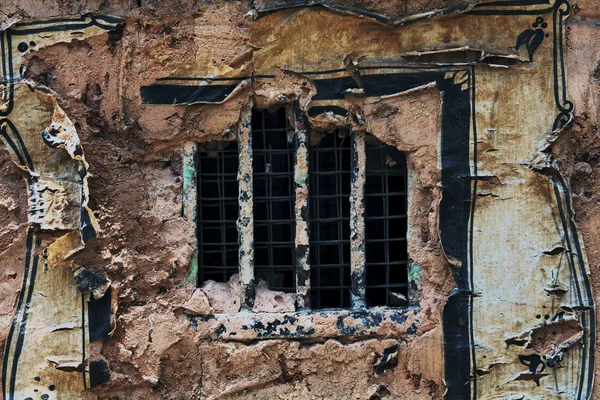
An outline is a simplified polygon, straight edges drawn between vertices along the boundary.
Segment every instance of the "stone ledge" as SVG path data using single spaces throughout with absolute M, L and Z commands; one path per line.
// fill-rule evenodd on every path
M 207 316 L 184 314 L 190 321 L 190 326 L 203 339 L 214 339 L 243 341 L 265 339 L 295 338 L 300 339 L 319 339 L 341 337 L 400 337 L 417 334 L 419 307 L 405 307 L 401 308 L 375 308 L 360 310 L 328 310 L 281 313 L 259 313 L 243 312 L 232 314 L 215 314 Z

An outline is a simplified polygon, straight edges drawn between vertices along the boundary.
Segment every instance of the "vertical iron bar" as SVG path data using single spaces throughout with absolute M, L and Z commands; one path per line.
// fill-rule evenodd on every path
M 388 193 L 390 192 L 388 184 L 389 181 L 388 176 L 388 165 L 383 153 L 383 148 L 379 151 L 382 153 L 381 158 L 383 161 L 382 166 L 384 170 L 382 178 L 382 187 L 384 195 L 382 200 L 384 208 L 383 214 L 386 218 L 384 220 L 384 237 L 386 240 L 390 239 L 389 216 L 390 218 L 389 205 L 389 197 Z M 390 249 L 393 244 L 389 241 L 385 243 L 386 248 L 385 249 L 385 282 L 386 288 L 385 306 L 389 306 L 390 292 Z
M 219 220 L 220 218 L 219 226 L 221 246 L 221 259 L 222 263 L 223 282 L 227 282 L 227 249 L 225 237 L 225 221 L 226 217 L 225 212 L 226 207 L 225 192 L 225 178 L 224 174 L 225 168 L 225 152 L 223 152 L 221 156 L 217 158 L 217 179 L 219 203 Z
M 253 308 L 255 293 L 254 266 L 254 249 L 253 186 L 252 145 L 251 118 L 252 120 L 252 101 L 242 111 L 239 125 L 238 140 L 239 165 L 238 168 L 238 184 L 239 188 L 238 195 L 239 211 L 237 224 L 239 249 L 238 257 L 239 275 L 243 295 L 242 304 L 242 310 L 249 311 Z
M 336 200 L 337 233 L 338 267 L 338 279 L 340 279 L 338 292 L 339 298 L 339 305 L 342 309 L 344 306 L 344 301 L 343 276 L 344 252 L 343 235 L 343 212 L 342 181 L 343 177 L 342 148 L 344 140 L 337 134 L 334 139 L 335 147 L 334 151 L 335 157 L 335 177 L 336 187 L 335 194 L 337 195 Z
M 351 154 L 352 154 L 351 173 L 350 216 L 350 250 L 351 272 L 351 301 L 353 309 L 366 308 L 366 289 L 365 272 L 366 268 L 365 245 L 365 224 L 364 213 L 365 207 L 364 203 L 365 189 L 366 152 L 365 147 L 365 133 L 362 131 L 354 131 L 351 135 L 352 139 Z
M 266 177 L 265 178 L 265 187 L 267 199 L 266 202 L 266 210 L 267 230 L 269 269 L 269 283 L 272 279 L 272 269 L 274 261 L 273 227 L 274 223 L 273 218 L 273 198 L 272 175 L 272 170 L 273 166 L 272 159 L 272 147 L 270 143 L 267 139 L 266 125 L 265 112 L 261 113 L 263 121 L 263 148 L 265 151 L 264 161 Z M 268 164 L 270 167 L 266 168 Z
M 316 236 L 317 243 L 315 247 L 316 253 L 316 262 L 318 266 L 316 270 L 316 274 L 317 290 L 315 291 L 317 296 L 317 308 L 322 308 L 321 283 L 321 245 L 319 242 L 321 239 L 320 228 L 321 230 L 320 221 L 320 211 L 321 203 L 318 197 L 315 197 L 312 209 L 312 211 L 315 216 L 316 225 L 313 225 L 317 228 L 313 232 Z M 321 185 L 319 172 L 321 171 L 320 156 L 319 152 L 315 151 L 314 156 L 314 164 L 316 164 L 316 168 L 309 165 L 315 173 L 315 184 L 311 187 L 314 194 L 320 195 L 321 191 L 320 189 Z
M 310 269 L 309 236 L 309 203 L 308 199 L 309 187 L 308 173 L 309 165 L 309 127 L 307 117 L 300 109 L 299 105 L 296 103 L 294 109 L 295 133 L 295 145 L 296 149 L 295 154 L 294 179 L 295 191 L 295 240 L 296 294 L 297 306 L 298 310 L 305 310 L 310 308 Z

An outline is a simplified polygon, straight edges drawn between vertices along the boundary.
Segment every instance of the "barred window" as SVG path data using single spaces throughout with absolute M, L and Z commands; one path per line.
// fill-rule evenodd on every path
M 351 306 L 350 295 L 351 284 L 350 241 L 351 147 L 349 131 L 337 130 L 329 133 L 321 132 L 313 133 L 309 153 L 309 189 L 310 235 L 311 303 L 312 308 L 342 307 L 347 308 Z
M 293 107 L 281 107 L 274 110 L 256 110 L 252 112 L 251 133 L 237 142 L 211 143 L 198 150 L 198 198 L 197 204 L 198 250 L 198 284 L 210 280 L 224 282 L 237 272 L 254 278 L 251 285 L 264 279 L 272 290 L 296 293 L 297 310 L 343 308 L 360 308 L 376 306 L 398 307 L 407 305 L 408 290 L 407 217 L 407 180 L 405 155 L 394 147 L 384 145 L 372 135 L 343 129 L 328 131 L 310 131 L 306 117 Z M 248 207 L 253 220 L 251 234 L 238 228 L 241 210 Z M 252 243 L 253 254 L 250 263 L 239 261 L 243 259 L 241 243 Z M 239 186 L 240 179 L 250 180 L 250 195 Z M 251 161 L 251 171 L 245 170 L 242 155 Z M 246 297 L 252 297 L 253 290 L 245 290 Z M 245 298 L 246 304 L 252 304 L 253 298 Z
M 254 274 L 256 281 L 262 279 L 270 283 L 270 289 L 293 292 L 295 288 L 295 257 L 294 234 L 295 230 L 294 207 L 295 203 L 294 186 L 294 157 L 295 153 L 293 136 L 288 140 L 289 129 L 286 118 L 285 109 L 283 107 L 274 113 L 262 112 L 254 112 L 252 116 L 252 133 L 254 216 Z
M 211 280 L 222 282 L 227 280 L 234 274 L 238 272 L 238 238 L 236 224 L 238 216 L 238 185 L 237 181 L 238 163 L 238 152 L 236 143 L 226 143 L 206 148 L 198 153 L 198 200 L 197 204 L 198 228 L 198 246 L 199 278 L 200 282 Z

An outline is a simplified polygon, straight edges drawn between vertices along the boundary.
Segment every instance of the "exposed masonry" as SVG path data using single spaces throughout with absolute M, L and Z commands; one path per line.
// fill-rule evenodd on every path
M 310 316 L 313 320 L 312 325 L 294 320 L 300 313 L 245 314 L 252 322 L 244 321 L 244 315 L 240 313 L 234 316 L 206 314 L 213 316 L 204 321 L 198 316 L 198 338 L 215 338 L 209 329 L 233 340 L 245 333 L 247 337 L 280 337 L 288 331 L 314 332 L 310 337 L 316 337 L 324 343 L 312 346 L 299 345 L 300 340 L 268 340 L 257 343 L 250 339 L 246 342 L 220 341 L 194 342 L 191 338 L 194 334 L 182 324 L 190 321 L 182 315 L 173 316 L 173 308 L 180 306 L 193 290 L 189 284 L 185 291 L 181 289 L 181 274 L 187 274 L 186 264 L 190 254 L 180 253 L 181 257 L 174 261 L 174 248 L 180 249 L 192 238 L 181 234 L 173 242 L 173 220 L 177 223 L 178 210 L 171 215 L 172 208 L 152 208 L 152 203 L 160 203 L 161 197 L 153 192 L 146 193 L 143 187 L 148 186 L 168 194 L 165 203 L 175 204 L 174 208 L 180 208 L 178 198 L 182 189 L 170 180 L 171 174 L 169 168 L 141 160 L 128 149 L 143 149 L 150 141 L 157 148 L 179 151 L 184 140 L 203 141 L 221 138 L 220 134 L 226 130 L 219 124 L 210 125 L 217 119 L 223 120 L 228 107 L 238 99 L 233 99 L 219 111 L 219 116 L 210 115 L 210 107 L 206 107 L 199 112 L 197 106 L 190 106 L 190 113 L 178 107 L 176 112 L 150 108 L 140 111 L 136 94 L 140 84 L 147 84 L 148 76 L 139 73 L 139 66 L 146 68 L 148 54 L 160 54 L 164 59 L 164 71 L 157 71 L 161 67 L 158 63 L 151 67 L 153 75 L 166 74 L 177 67 L 181 60 L 190 61 L 190 54 L 186 54 L 180 59 L 176 58 L 184 46 L 194 51 L 194 47 L 180 34 L 186 31 L 182 26 L 172 29 L 178 23 L 185 24 L 185 16 L 179 17 L 173 22 L 158 22 L 154 16 L 147 24 L 144 32 L 139 29 L 145 22 L 127 23 L 133 28 L 126 28 L 123 43 L 111 43 L 111 50 L 118 50 L 112 55 L 104 50 L 106 39 L 83 44 L 89 48 L 80 59 L 74 51 L 65 52 L 58 46 L 52 48 L 50 52 L 40 54 L 41 59 L 46 62 L 53 76 L 62 77 L 52 81 L 52 87 L 66 104 L 75 121 L 82 124 L 83 137 L 86 142 L 86 150 L 91 151 L 91 168 L 106 167 L 100 182 L 95 177 L 92 197 L 103 219 L 102 223 L 104 240 L 95 254 L 86 261 L 100 269 L 105 268 L 120 287 L 120 323 L 114 339 L 106 342 L 102 350 L 114 372 L 112 386 L 103 389 L 98 396 L 123 397 L 124 392 L 138 391 L 135 396 L 150 398 L 154 396 L 178 398 L 189 396 L 203 397 L 235 395 L 271 398 L 284 396 L 291 390 L 306 390 L 305 397 L 309 398 L 331 385 L 336 390 L 355 387 L 352 394 L 358 398 L 418 398 L 433 397 L 431 393 L 442 397 L 450 380 L 444 380 L 442 373 L 434 372 L 437 365 L 443 364 L 443 358 L 431 356 L 433 341 L 427 343 L 427 338 L 440 329 L 437 311 L 446 299 L 430 303 L 429 309 L 423 302 L 449 294 L 444 283 L 452 280 L 450 276 L 444 275 L 444 270 L 427 258 L 437 253 L 430 240 L 435 237 L 436 202 L 441 196 L 440 189 L 421 184 L 411 187 L 411 196 L 428 198 L 417 206 L 411 197 L 411 226 L 415 229 L 410 236 L 414 246 L 410 253 L 416 260 L 410 269 L 411 288 L 421 281 L 419 273 L 423 274 L 423 284 L 427 289 L 422 299 L 419 321 L 412 324 L 410 314 L 404 326 L 419 331 L 417 335 L 390 333 L 390 337 L 398 338 L 402 342 L 406 339 L 410 344 L 403 343 L 392 345 L 389 341 L 375 340 L 370 344 L 366 341 L 357 346 L 347 345 L 346 335 L 370 335 L 375 332 L 374 337 L 383 338 L 389 333 L 382 333 L 380 328 L 390 321 L 369 315 L 367 310 L 362 318 L 352 311 L 343 312 L 323 319 L 322 326 L 318 322 L 322 314 L 314 313 Z M 518 343 L 504 347 L 489 346 L 481 339 L 489 339 L 497 336 L 498 329 L 492 330 L 493 323 L 480 324 L 474 340 L 474 353 L 487 355 L 487 361 L 480 358 L 469 380 L 458 382 L 458 386 L 464 387 L 467 382 L 477 382 L 482 394 L 491 393 L 484 389 L 487 382 L 502 383 L 502 389 L 510 386 L 530 395 L 536 390 L 536 382 L 526 382 L 537 376 L 555 372 L 551 368 L 556 360 L 560 361 L 557 350 L 567 357 L 581 348 L 590 348 L 590 342 L 582 342 L 579 338 L 588 328 L 581 328 L 578 321 L 554 321 L 554 314 L 548 310 L 549 316 L 547 325 L 540 318 L 539 327 L 532 328 L 532 320 L 536 321 L 535 312 L 529 316 L 529 310 L 540 304 L 542 296 L 535 295 L 525 301 L 514 305 L 515 309 L 530 308 L 518 315 L 519 327 L 515 332 L 508 333 L 509 338 L 522 332 L 533 332 L 531 341 L 518 338 Z M 505 105 L 496 110 L 501 113 L 506 109 L 521 122 L 518 143 L 498 139 L 491 133 L 489 138 L 480 136 L 477 142 L 482 170 L 491 164 L 489 157 L 500 157 L 499 161 L 510 170 L 488 172 L 497 176 L 498 184 L 494 186 L 489 185 L 490 195 L 478 200 L 479 210 L 496 206 L 499 201 L 507 203 L 519 195 L 531 202 L 540 194 L 535 181 L 528 180 L 519 188 L 510 175 L 519 170 L 501 157 L 528 146 L 519 139 L 544 131 L 530 126 L 536 115 L 534 106 L 544 101 L 544 91 L 540 92 L 534 84 L 529 91 L 536 96 L 533 100 L 525 93 L 515 109 Z M 111 82 L 115 82 L 114 73 L 120 68 L 131 73 L 119 88 L 119 96 L 115 96 L 116 90 L 99 81 L 105 94 L 105 100 L 94 105 L 86 101 L 87 108 L 80 105 L 80 94 L 86 91 L 85 87 L 68 79 L 62 80 L 63 76 L 75 75 L 86 67 L 88 62 L 93 65 L 93 79 L 104 75 L 105 71 L 111 74 Z M 461 31 L 461 26 L 467 26 L 485 41 L 494 36 L 496 43 L 501 42 L 505 32 L 509 32 L 511 42 L 503 47 L 509 50 L 514 43 L 513 33 L 531 28 L 531 21 L 525 24 L 513 24 L 511 19 L 499 17 L 500 26 L 481 25 L 477 20 L 449 25 L 452 32 Z M 590 23 L 585 30 L 572 34 L 570 39 L 575 41 L 569 51 L 579 51 L 577 62 L 570 66 L 581 68 L 585 48 L 592 60 L 597 59 L 597 40 L 592 40 L 586 32 L 592 33 L 594 29 Z M 488 85 L 484 76 L 479 75 L 477 97 L 483 100 L 481 104 L 490 104 L 491 93 L 501 94 L 504 81 L 494 81 Z M 400 365 L 395 374 L 379 375 L 380 364 L 385 363 L 386 357 L 375 357 L 384 349 L 384 354 L 394 354 L 398 348 Z M 493 128 L 498 131 L 498 137 L 504 137 L 507 122 L 512 118 L 504 118 L 505 114 L 495 114 L 491 121 L 480 120 L 480 129 Z M 573 283 L 561 275 L 559 291 L 550 286 L 550 294 L 564 300 L 575 291 Z M 555 253 L 556 244 L 541 243 L 536 250 L 547 249 L 550 254 L 544 254 L 541 259 L 555 258 L 557 263 L 576 253 L 571 251 Z M 517 68 L 504 68 L 500 75 L 508 74 L 507 82 L 518 82 L 510 73 L 523 66 L 535 73 L 535 66 L 530 67 L 527 61 L 513 59 Z M 116 126 L 128 119 L 139 119 L 140 132 L 119 130 Z M 505 313 L 499 313 L 493 316 L 501 327 L 509 329 L 515 318 Z M 583 77 L 591 76 L 589 72 L 570 68 L 579 79 L 570 79 L 569 84 L 590 85 Z M 117 234 L 124 220 L 144 233 L 141 235 L 127 232 L 124 237 Z M 536 54 L 536 64 L 544 64 L 544 51 L 549 50 L 551 39 L 545 39 Z M 532 227 L 544 218 L 545 203 L 535 203 L 533 209 L 535 217 Z M 230 16 L 227 9 L 220 8 L 216 13 L 218 20 L 223 22 L 228 15 L 231 21 L 240 21 L 243 14 Z M 488 45 L 477 43 L 477 37 L 464 36 L 459 37 L 463 43 L 487 49 Z M 410 154 L 411 162 L 419 163 L 427 157 L 427 152 L 420 153 L 413 147 Z M 113 110 L 118 110 L 115 122 L 92 115 L 93 120 L 85 123 L 88 114 L 110 115 Z M 231 327 L 216 321 L 220 319 L 235 319 L 248 329 Z M 595 219 L 590 211 L 588 231 L 593 250 Z M 287 96 L 291 91 L 282 86 L 271 91 L 273 98 Z M 480 225 L 479 229 L 495 229 L 496 215 L 494 210 L 489 221 Z M 514 375 L 515 382 L 508 382 L 505 372 L 515 366 L 522 371 Z M 202 131 L 191 132 L 196 128 L 192 114 L 202 115 Z M 148 150 L 147 156 L 166 164 L 167 157 Z M 143 45 L 145 52 L 136 52 L 135 37 L 144 39 Z M 169 121 L 173 136 L 166 137 L 163 121 Z M 492 288 L 477 293 L 476 301 L 484 300 Z M 424 62 L 448 62 L 446 56 L 434 59 L 427 56 Z M 129 175 L 125 168 L 117 170 L 121 165 L 121 157 L 135 174 Z M 475 313 L 481 316 L 495 311 L 497 307 L 493 306 Z M 55 57 L 76 66 L 74 72 L 63 64 L 56 62 Z M 552 377 L 542 378 L 541 388 L 551 386 Z M 202 28 L 211 22 L 193 20 L 189 23 Z M 570 371 L 574 363 L 565 363 L 557 372 Z M 12 286 L 7 286 L 8 300 L 19 289 Z M 123 60 L 113 61 L 122 54 L 121 47 L 130 49 Z M 390 108 L 390 115 L 417 115 L 416 113 L 398 112 Z M 582 101 L 576 101 L 577 107 L 584 114 L 588 111 Z M 587 202 L 582 209 L 595 202 L 587 200 L 593 195 L 574 201 Z M 107 156 L 116 155 L 120 161 L 103 162 Z M 564 306 L 582 307 L 577 303 L 552 302 Z M 569 208 L 569 199 L 565 190 L 565 199 L 560 205 L 565 208 Z M 216 62 L 223 54 L 228 50 L 223 48 L 216 51 Z M 369 123 L 373 123 L 377 117 L 374 113 L 364 119 Z M 367 366 L 374 361 L 377 366 L 376 375 Z M 477 180 L 478 192 L 487 183 L 482 180 Z M 431 32 L 437 32 L 436 18 L 431 18 L 433 26 Z M 352 43 L 354 48 L 363 49 L 364 43 Z M 573 140 L 572 131 L 560 136 Z M 122 107 L 114 105 L 116 97 L 124 103 Z M 158 237 L 153 235 L 156 225 L 161 227 Z M 431 382 L 438 382 L 441 386 L 433 388 L 427 385 Z M 118 184 L 127 178 L 127 190 Z M 480 289 L 485 280 L 479 280 L 474 289 Z M 492 36 L 479 34 L 488 29 L 492 30 Z M 539 355 L 545 355 L 547 367 L 542 373 L 544 359 Z M 338 316 L 345 313 L 344 321 L 338 324 Z M 170 177 L 164 181 L 157 180 L 157 175 Z M 582 137 L 592 131 L 584 126 Z M 343 335 L 339 341 L 324 339 Z M 258 299 L 261 289 L 258 283 L 255 298 Z M 425 227 L 428 217 L 431 223 L 429 232 Z M 585 124 L 590 121 L 585 117 L 577 121 Z M 410 123 L 410 118 L 401 118 L 403 124 Z M 380 110 L 384 110 L 383 104 L 394 104 L 382 100 Z M 205 46 L 197 54 L 203 54 L 203 50 L 217 44 Z M 456 59 L 458 61 L 471 61 L 470 57 Z M 576 234 L 564 234 L 569 241 Z M 374 29 L 378 37 L 385 31 Z M 569 160 L 564 164 L 568 169 L 573 163 Z M 301 357 L 297 351 L 298 346 L 304 350 Z M 582 219 L 585 227 L 585 218 L 580 214 L 574 216 Z M 524 269 L 517 263 L 510 263 L 517 266 L 515 270 Z M 361 353 L 356 352 L 358 346 L 366 350 Z M 181 365 L 186 368 L 173 368 L 174 363 Z M 495 254 L 495 251 L 482 251 L 483 254 Z M 165 43 L 174 44 L 173 48 L 166 48 Z M 284 37 L 286 45 L 294 42 Z M 142 170 L 142 177 L 135 175 L 138 170 Z M 570 329 L 558 330 L 563 324 Z M 192 382 L 189 387 L 179 382 Z M 280 391 L 274 396 L 267 391 Z M 477 108 L 479 114 L 486 111 L 482 108 Z M 368 329 L 360 328 L 365 324 L 370 324 Z M 300 334 L 291 338 L 304 339 Z M 273 351 L 267 346 L 279 346 Z M 572 93 L 580 95 L 577 87 Z M 519 179 L 527 179 L 525 172 Z M 161 229 L 170 225 L 170 231 Z M 7 252 L 7 258 L 16 259 Z M 374 382 L 375 389 L 367 387 Z M 509 191 L 513 187 L 522 191 Z M 523 192 L 531 187 L 533 192 Z M 165 215 L 172 220 L 165 222 Z M 362 38 L 357 34 L 356 38 L 359 42 Z M 149 331 L 144 330 L 146 325 L 150 326 Z M 488 144 L 494 148 L 487 151 Z M 224 369 L 232 374 L 223 374 Z M 582 315 L 577 311 L 576 319 Z M 341 24 L 335 28 L 344 29 Z M 252 86 L 261 85 L 255 81 Z M 434 148 L 428 154 L 435 154 Z M 418 254 L 417 248 L 421 248 L 422 252 Z M 313 370 L 316 363 L 318 372 Z M 179 40 L 183 46 L 177 47 Z M 328 374 L 328 369 L 336 372 Z M 95 353 L 101 350 L 96 346 Z M 41 132 L 44 127 L 34 131 Z M 516 89 L 512 93 L 521 93 Z M 566 268 L 561 268 L 563 275 Z M 277 332 L 271 336 L 270 331 Z M 180 135 L 173 140 L 175 134 Z M 597 166 L 591 162 L 592 168 Z M 157 38 L 151 38 L 154 33 Z
M 210 302 L 206 301 L 204 309 L 195 308 L 193 312 L 184 314 L 190 325 L 197 333 L 195 337 L 199 340 L 207 340 L 219 339 L 238 346 L 244 343 L 250 344 L 259 339 L 293 339 L 284 341 L 292 346 L 298 343 L 339 343 L 346 343 L 340 353 L 346 353 L 351 348 L 347 344 L 357 340 L 361 343 L 368 343 L 374 339 L 380 344 L 374 355 L 399 347 L 396 340 L 401 343 L 401 351 L 392 357 L 388 365 L 383 357 L 368 361 L 376 366 L 377 374 L 383 374 L 387 368 L 393 369 L 396 363 L 403 363 L 410 359 L 410 350 L 403 346 L 404 342 L 427 341 L 427 336 L 420 340 L 423 329 L 430 329 L 431 325 L 418 314 L 422 311 L 418 306 L 400 309 L 344 310 L 321 312 L 273 312 L 237 313 L 238 310 L 230 311 L 237 314 L 220 313 L 210 309 L 214 304 L 212 298 Z M 239 288 L 239 280 L 235 277 L 227 284 L 232 288 L 228 294 L 242 295 L 242 291 L 234 288 Z M 256 287 L 254 311 L 258 311 L 257 304 L 264 290 L 259 283 Z M 414 210 L 421 209 L 415 205 L 424 200 L 420 195 L 420 191 L 415 190 Z M 201 288 L 195 292 L 194 297 L 206 297 Z M 415 263 L 413 276 L 417 277 L 420 267 Z M 272 299 L 277 298 L 280 294 L 271 292 L 266 295 Z M 426 199 L 425 211 L 433 206 L 429 204 L 433 199 Z M 423 189 L 417 178 L 413 183 L 429 193 L 430 189 Z M 395 145 L 395 139 L 385 141 L 389 145 Z M 414 252 L 415 257 L 421 261 L 423 257 Z M 390 337 L 395 338 L 394 343 L 387 343 Z M 428 372 L 429 376 L 435 376 L 436 372 Z M 423 255 L 430 250 L 422 248 Z M 208 294 L 213 293 L 208 288 L 204 288 Z M 418 217 L 421 223 L 427 218 Z M 416 288 L 418 278 L 412 285 Z M 420 225 L 414 222 L 415 228 Z M 423 227 L 415 229 L 421 231 Z

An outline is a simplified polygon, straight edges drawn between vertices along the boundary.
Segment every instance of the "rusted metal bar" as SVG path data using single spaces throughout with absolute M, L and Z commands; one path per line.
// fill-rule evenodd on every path
M 295 138 L 296 150 L 294 176 L 295 188 L 295 220 L 296 224 L 295 231 L 296 292 L 297 306 L 297 310 L 305 310 L 310 308 L 310 268 L 309 245 L 309 203 L 308 199 L 309 183 L 308 175 L 309 161 L 309 126 L 307 117 L 301 110 L 297 102 L 294 107 L 295 133 Z
M 239 193 L 238 197 L 239 207 L 238 222 L 237 220 L 239 251 L 238 256 L 239 277 L 241 285 L 243 297 L 242 302 L 242 310 L 250 311 L 253 307 L 255 294 L 254 267 L 254 248 L 253 189 L 252 143 L 252 133 L 251 129 L 252 115 L 252 104 L 249 104 L 242 112 L 239 125 L 238 140 L 239 165 L 238 168 L 238 183 Z
M 364 203 L 366 174 L 366 164 L 365 133 L 362 131 L 352 131 L 352 138 L 351 190 L 350 201 L 350 242 L 351 276 L 351 303 L 353 309 L 366 308 L 366 291 L 365 287 L 366 283 L 365 278 L 366 265 L 365 246 L 365 234 Z

